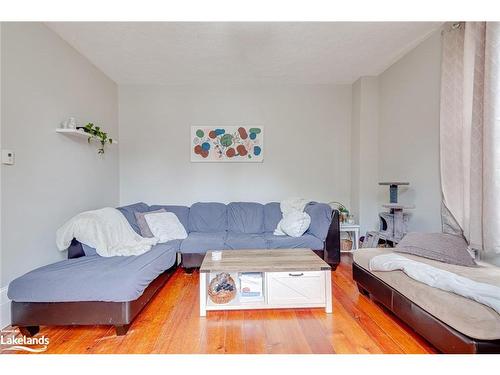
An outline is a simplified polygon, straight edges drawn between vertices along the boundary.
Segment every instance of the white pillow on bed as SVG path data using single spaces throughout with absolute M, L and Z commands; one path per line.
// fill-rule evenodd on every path
M 175 214 L 170 212 L 163 212 L 159 213 L 154 213 L 143 215 L 152 233 L 155 238 L 159 239 L 159 243 L 162 243 L 177 239 L 183 239 L 187 238 L 187 233 L 185 229 Z
M 274 232 L 274 235 L 287 235 L 293 237 L 299 237 L 303 235 L 308 229 L 310 225 L 311 221 L 311 217 L 307 213 L 303 212 L 295 211 L 297 212 L 291 212 L 287 214 L 282 219 L 278 224 Z

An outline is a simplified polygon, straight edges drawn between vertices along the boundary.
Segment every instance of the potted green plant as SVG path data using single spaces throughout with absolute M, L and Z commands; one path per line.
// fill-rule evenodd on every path
M 89 134 L 88 140 L 89 144 L 93 138 L 94 139 L 100 142 L 101 146 L 98 150 L 98 154 L 104 154 L 105 150 L 105 146 L 107 143 L 112 144 L 113 140 L 109 138 L 107 133 L 101 130 L 100 126 L 96 126 L 92 123 L 87 123 L 84 127 L 80 127 L 85 133 Z
M 340 221 L 343 222 L 347 221 L 347 217 L 348 218 L 350 213 L 346 206 L 339 202 L 333 201 L 334 202 L 329 202 L 330 206 L 334 206 L 339 211 L 340 215 Z

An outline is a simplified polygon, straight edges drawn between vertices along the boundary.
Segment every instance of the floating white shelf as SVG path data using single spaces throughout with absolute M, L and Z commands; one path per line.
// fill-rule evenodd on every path
M 88 139 L 89 135 L 89 134 L 81 130 L 71 129 L 57 128 L 56 131 L 57 133 L 64 134 L 72 136 L 82 137 L 83 138 Z M 112 144 L 118 144 L 118 142 L 114 139 L 112 137 Z

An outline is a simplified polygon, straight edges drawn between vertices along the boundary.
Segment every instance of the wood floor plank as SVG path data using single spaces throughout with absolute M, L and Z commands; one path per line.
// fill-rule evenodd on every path
M 206 333 L 204 341 L 204 345 L 206 349 L 206 353 L 213 354 L 224 354 L 226 351 L 225 343 L 226 331 L 226 324 L 225 324 L 227 312 L 223 311 L 219 311 L 217 312 L 212 312 L 210 318 L 202 318 L 206 320 Z
M 367 297 L 360 294 L 352 282 L 347 282 L 340 274 L 336 276 L 336 285 L 339 286 L 335 289 L 336 297 L 349 312 L 353 316 L 362 323 L 366 330 L 378 341 L 380 345 L 384 347 L 384 352 L 399 353 L 403 352 L 402 348 L 392 338 L 391 331 L 398 331 L 397 326 L 389 327 L 386 323 L 393 324 L 388 315 L 384 312 L 382 308 L 375 304 Z M 383 327 L 393 329 L 385 329 Z
M 339 303 L 336 310 L 334 320 L 335 318 L 335 324 L 346 326 L 345 331 L 349 332 L 347 339 L 352 342 L 355 349 L 354 353 L 361 354 L 379 354 L 383 353 L 382 348 L 378 346 L 376 342 L 364 328 L 360 322 L 345 309 L 343 305 Z
M 51 340 L 46 353 L 207 353 L 215 354 L 234 353 L 256 354 L 261 353 L 322 353 L 436 353 L 435 349 L 409 327 L 384 308 L 359 293 L 352 279 L 352 257 L 343 255 L 339 267 L 332 273 L 333 291 L 333 314 L 326 314 L 323 309 L 300 309 L 228 311 L 209 311 L 206 317 L 199 317 L 198 272 L 187 274 L 180 268 L 138 316 L 125 336 L 117 337 L 112 326 L 63 327 L 42 327 L 40 334 L 46 335 Z
M 311 309 L 301 309 L 295 311 L 296 319 L 301 328 L 303 334 L 307 341 L 312 353 L 319 354 L 334 354 L 335 352 L 331 341 L 332 337 L 326 325 L 331 324 L 330 319 L 325 318 L 325 314 L 321 311 L 319 315 L 317 310 L 315 311 Z M 327 324 L 321 324 L 323 320 Z
M 351 279 L 342 274 L 337 274 L 335 283 L 338 287 L 333 291 L 337 293 L 336 298 L 341 301 L 342 305 L 349 310 L 351 314 L 364 323 L 366 329 L 384 348 L 384 353 L 404 353 L 419 354 L 428 352 L 428 347 L 421 345 L 421 341 L 414 339 L 417 335 L 413 332 L 409 332 L 402 323 L 396 321 L 394 315 L 386 312 L 383 307 L 373 302 L 367 297 L 360 294 Z
M 252 354 L 267 353 L 267 344 L 265 332 L 266 328 L 265 323 L 262 310 L 245 310 L 243 318 L 245 349 L 245 354 Z

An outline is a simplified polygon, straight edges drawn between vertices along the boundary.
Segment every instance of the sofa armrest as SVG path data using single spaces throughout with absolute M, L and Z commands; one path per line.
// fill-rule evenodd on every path
M 332 269 L 335 270 L 337 266 L 340 262 L 340 227 L 339 218 L 340 214 L 338 210 L 332 210 L 332 218 L 330 226 L 328 230 L 327 236 L 325 240 L 324 249 L 325 254 L 324 259 L 327 263 L 331 265 Z

